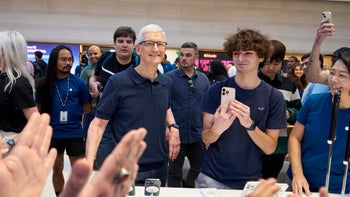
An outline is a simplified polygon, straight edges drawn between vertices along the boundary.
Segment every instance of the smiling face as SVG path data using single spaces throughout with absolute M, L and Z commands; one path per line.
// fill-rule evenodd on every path
M 145 33 L 143 37 L 143 41 L 139 43 L 136 47 L 137 52 L 140 56 L 140 63 L 142 63 L 148 65 L 156 65 L 160 64 L 165 54 L 166 49 L 165 38 L 163 33 L 161 32 L 147 32 L 149 33 Z
M 294 70 L 294 75 L 298 77 L 299 78 L 303 77 L 301 76 L 304 75 L 304 70 L 302 66 L 301 65 L 297 65 Z
M 237 72 L 241 73 L 254 72 L 258 70 L 258 67 L 260 63 L 265 59 L 263 58 L 259 58 L 256 52 L 254 51 L 244 51 L 240 50 L 242 51 L 233 51 L 232 55 L 233 61 L 233 63 L 236 67 Z
M 341 60 L 337 60 L 333 66 L 328 77 L 328 82 L 330 87 L 330 91 L 333 93 L 337 90 L 341 90 L 342 92 L 342 94 L 350 92 L 350 76 L 349 71 L 346 65 Z
M 91 61 L 93 65 L 96 65 L 99 58 L 102 54 L 101 49 L 97 46 L 94 45 L 90 47 L 88 51 L 88 54 Z

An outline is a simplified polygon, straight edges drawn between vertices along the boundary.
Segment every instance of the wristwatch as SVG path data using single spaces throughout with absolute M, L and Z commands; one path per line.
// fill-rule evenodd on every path
M 250 127 L 246 127 L 244 128 L 248 131 L 252 131 L 256 129 L 256 126 L 254 121 L 252 121 L 252 125 L 251 123 Z
M 173 123 L 169 125 L 168 128 L 171 129 L 169 128 L 173 127 L 177 129 L 179 129 L 179 125 L 175 123 Z

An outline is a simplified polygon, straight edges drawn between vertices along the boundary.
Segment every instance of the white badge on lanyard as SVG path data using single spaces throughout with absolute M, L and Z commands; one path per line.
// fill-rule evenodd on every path
M 66 111 L 60 111 L 60 124 L 67 124 L 68 120 L 68 112 Z

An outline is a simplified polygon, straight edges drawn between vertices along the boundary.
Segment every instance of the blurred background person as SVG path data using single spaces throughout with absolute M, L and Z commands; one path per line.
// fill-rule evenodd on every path
M 221 61 L 219 60 L 214 60 L 210 62 L 209 67 L 209 71 L 208 75 L 207 75 L 210 82 L 210 84 L 212 84 L 217 81 L 221 81 L 226 79 L 228 78 L 228 74 L 225 67 Z
M 298 63 L 299 64 L 297 64 L 291 68 L 291 72 L 288 74 L 288 78 L 292 79 L 295 83 L 299 92 L 300 97 L 302 97 L 304 91 L 308 83 L 306 79 L 306 77 L 304 73 L 304 70 L 302 65 Z

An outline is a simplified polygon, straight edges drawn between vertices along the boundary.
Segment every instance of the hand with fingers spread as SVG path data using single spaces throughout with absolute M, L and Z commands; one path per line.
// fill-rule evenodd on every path
M 46 114 L 40 115 L 38 112 L 33 113 L 25 127 L 16 139 L 16 143 L 9 155 L 0 160 L 0 192 L 1 196 L 40 196 L 46 182 L 47 177 L 51 170 L 55 160 L 57 153 L 55 149 L 48 151 L 52 133 L 52 129 L 49 125 L 50 117 Z M 0 143 L 0 150 L 2 145 Z
M 80 196 L 82 197 L 105 196 L 112 196 L 123 197 L 127 195 L 130 187 L 134 182 L 137 174 L 138 168 L 137 162 L 146 147 L 146 144 L 143 140 L 146 134 L 146 130 L 142 128 L 130 131 L 123 137 L 111 154 L 107 157 L 99 171 L 94 174 L 90 181 L 88 181 L 91 170 L 89 164 L 86 160 L 80 160 L 73 166 L 72 173 L 63 191 L 60 195 L 60 197 Z M 122 168 L 126 169 L 130 174 L 126 180 L 119 182 L 115 180 Z
M 296 174 L 295 176 L 294 174 L 292 181 L 292 185 L 293 193 L 302 196 L 303 194 L 303 190 L 305 191 L 305 195 L 307 196 L 311 196 L 311 193 L 309 189 L 309 185 L 308 182 L 304 176 L 305 175 L 300 174 Z

